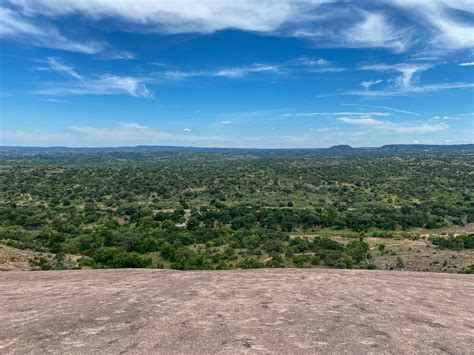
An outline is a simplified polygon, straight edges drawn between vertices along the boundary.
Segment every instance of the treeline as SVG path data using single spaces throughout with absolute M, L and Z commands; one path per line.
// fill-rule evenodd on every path
M 375 228 L 387 231 L 417 228 L 436 229 L 450 224 L 461 225 L 474 222 L 474 208 L 470 207 L 464 209 L 459 207 L 422 204 L 404 205 L 400 208 L 374 203 L 365 203 L 356 210 L 345 210 L 335 206 L 299 208 L 281 207 L 267 207 L 261 208 L 246 206 L 236 206 L 230 207 L 211 201 L 211 205 L 190 209 L 190 217 L 186 224 L 189 230 L 203 225 L 209 228 L 218 228 L 228 226 L 235 230 L 241 229 L 262 228 L 289 232 L 300 231 L 311 231 L 320 228 L 334 227 L 341 229 L 347 228 L 357 232 L 365 232 Z M 37 206 L 12 204 L 0 206 L 0 223 L 4 226 L 17 226 L 27 229 L 49 228 L 61 233 L 69 233 L 73 230 L 87 224 L 92 224 L 111 220 L 129 224 L 147 224 L 158 225 L 162 223 L 180 224 L 185 222 L 185 210 L 182 206 L 172 211 L 156 211 L 151 208 L 124 202 L 124 206 L 115 208 L 99 207 L 93 203 L 87 203 L 81 208 L 67 204 L 60 206 Z
M 441 248 L 459 251 L 465 249 L 474 249 L 474 234 L 467 234 L 465 235 L 444 237 L 440 236 L 433 236 L 429 238 L 431 242 Z
M 110 224 L 101 225 L 87 231 L 71 231 L 66 239 L 63 233 L 40 231 L 36 234 L 7 229 L 0 231 L 0 238 L 6 241 L 11 246 L 61 254 L 67 253 L 84 255 L 80 266 L 103 267 L 163 267 L 163 261 L 173 269 L 216 269 L 296 266 L 310 266 L 321 265 L 347 268 L 358 267 L 374 267 L 367 261 L 371 258 L 367 245 L 362 238 L 352 240 L 346 245 L 327 238 L 291 238 L 287 233 L 265 229 L 242 229 L 236 230 L 229 228 L 210 229 L 205 227 L 197 227 L 190 230 L 184 230 L 169 223 L 157 228 L 150 225 L 140 225 L 128 228 Z M 154 252 L 159 253 L 161 263 L 154 263 L 147 255 Z

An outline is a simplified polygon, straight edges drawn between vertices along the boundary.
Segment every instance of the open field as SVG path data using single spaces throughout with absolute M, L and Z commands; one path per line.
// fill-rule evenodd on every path
M 469 353 L 474 346 L 474 300 L 474 277 L 463 275 L 386 271 L 311 269 L 279 269 L 207 271 L 136 270 L 123 269 L 34 272 L 6 272 L 0 274 L 0 325 L 0 352 L 5 354 L 30 352 L 49 353 L 304 353 L 350 352 L 355 353 L 377 352 L 406 353 Z

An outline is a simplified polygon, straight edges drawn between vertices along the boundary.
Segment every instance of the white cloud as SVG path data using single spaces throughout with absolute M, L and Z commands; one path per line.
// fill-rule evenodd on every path
M 189 128 L 184 128 L 183 131 L 187 132 L 191 132 L 192 130 Z
M 374 119 L 369 117 L 359 118 L 343 117 L 341 117 L 337 119 L 338 121 L 357 125 L 361 125 L 375 127 L 382 127 L 384 124 L 384 122 L 379 120 Z
M 423 64 L 401 63 L 399 64 L 390 65 L 384 64 L 378 64 L 364 65 L 359 68 L 361 70 L 367 70 L 381 72 L 398 72 L 402 74 L 395 79 L 395 83 L 398 87 L 403 88 L 409 88 L 414 82 L 418 81 L 420 73 L 432 67 L 431 65 Z
M 142 125 L 138 123 L 130 122 L 132 123 L 120 123 L 119 125 L 122 127 L 135 129 L 144 130 L 150 130 L 151 128 L 147 126 L 143 125 Z
M 472 17 L 474 14 L 474 2 L 467 0 L 438 0 L 434 1 L 428 0 L 397 0 L 393 2 L 399 6 L 408 10 L 412 16 L 423 19 L 433 32 L 433 36 L 430 41 L 432 45 L 439 46 L 446 49 L 453 49 L 472 48 L 474 45 L 474 27 L 472 24 Z M 462 11 L 467 17 L 467 21 L 462 19 L 455 14 Z
M 318 116 L 348 116 L 346 115 L 355 116 L 382 116 L 382 117 L 386 116 L 390 116 L 392 114 L 385 112 L 306 112 L 302 113 L 285 113 L 280 115 L 280 116 L 285 117 L 295 117 Z
M 19 13 L 4 7 L 0 7 L 0 37 L 15 39 L 24 43 L 42 47 L 64 50 L 65 51 L 77 52 L 89 54 L 95 54 L 103 51 L 107 46 L 103 43 L 93 41 L 81 42 L 72 40 L 66 37 L 55 27 L 43 24 L 41 25 L 34 23 L 31 18 L 20 15 Z
M 412 83 L 419 80 L 419 73 L 428 69 L 430 67 L 426 65 L 401 65 L 398 69 L 402 74 L 396 80 L 397 85 L 402 88 L 406 89 L 411 87 Z
M 410 32 L 406 30 L 397 28 L 390 23 L 383 14 L 377 13 L 364 12 L 364 19 L 360 22 L 347 29 L 343 34 L 348 46 L 363 47 L 383 47 L 392 49 L 399 52 L 402 52 L 410 46 L 412 41 Z
M 188 78 L 199 77 L 212 77 L 237 78 L 241 78 L 253 73 L 274 73 L 280 71 L 280 66 L 275 65 L 253 64 L 252 65 L 237 67 L 215 69 L 213 70 L 184 71 L 174 70 L 168 70 L 158 74 L 160 77 L 160 75 L 166 79 L 177 80 Z
M 383 90 L 375 91 L 357 91 L 357 90 L 344 93 L 347 95 L 364 96 L 383 97 L 398 96 L 414 94 L 420 94 L 441 91 L 446 90 L 457 89 L 474 88 L 474 83 L 457 82 L 455 83 L 445 83 L 431 84 L 415 86 L 411 86 L 408 88 L 399 88 Z
M 128 51 L 112 51 L 108 50 L 107 52 L 103 54 L 104 58 L 106 59 L 125 60 L 129 60 L 136 59 L 136 55 L 132 52 Z
M 460 63 L 459 66 L 474 66 L 474 62 L 466 62 L 464 63 Z
M 364 65 L 359 67 L 360 70 L 367 70 L 381 72 L 397 72 L 402 73 L 392 81 L 393 85 L 392 86 L 382 90 L 373 91 L 365 90 L 355 90 L 344 93 L 344 94 L 349 95 L 383 97 L 425 93 L 445 90 L 469 88 L 474 87 L 474 83 L 459 82 L 447 83 L 438 83 L 421 85 L 415 84 L 419 81 L 420 73 L 432 67 L 431 65 L 425 64 L 400 63 L 391 65 L 385 64 L 376 64 Z
M 318 73 L 322 73 L 339 72 L 347 70 L 339 66 L 335 65 L 331 62 L 322 58 L 315 58 L 304 56 L 293 60 L 288 64 L 291 66 L 303 67 L 305 71 L 309 72 Z
M 37 101 L 49 102 L 60 103 L 71 103 L 68 101 L 59 99 L 51 98 L 46 98 L 44 99 L 38 99 Z
M 187 78 L 194 77 L 206 76 L 209 75 L 205 72 L 193 71 L 186 72 L 184 71 L 174 70 L 168 70 L 158 74 L 161 76 L 166 79 L 175 80 L 179 80 Z
M 132 1 L 118 0 L 56 0 L 52 1 L 24 0 L 4 0 L 5 11 L 10 11 L 3 32 L 24 41 L 34 38 L 33 45 L 92 53 L 102 51 L 103 44 L 74 42 L 67 39 L 46 21 L 68 16 L 82 16 L 93 22 L 104 20 L 115 22 L 132 32 L 154 32 L 166 34 L 191 33 L 211 33 L 222 30 L 234 29 L 272 35 L 300 37 L 310 40 L 317 46 L 330 47 L 384 48 L 399 52 L 405 51 L 417 43 L 430 50 L 472 48 L 474 43 L 472 22 L 473 6 L 471 0 L 395 0 L 391 2 L 367 1 L 353 2 L 347 6 L 334 5 L 334 0 L 278 0 L 236 0 L 232 1 L 196 0 L 136 0 Z M 400 10 L 392 17 L 393 6 Z M 34 23 L 39 17 L 42 21 L 41 26 Z M 378 8 L 375 12 L 373 2 Z M 379 8 L 381 3 L 385 8 Z
M 400 113 L 412 115 L 417 116 L 422 116 L 418 113 L 414 112 L 400 109 L 387 106 L 366 105 L 364 104 L 343 104 L 346 106 L 357 106 L 371 108 L 381 109 L 395 112 Z
M 313 66 L 317 67 L 330 65 L 332 63 L 322 58 L 321 58 L 301 57 L 294 60 L 295 62 L 301 65 L 313 67 Z
M 278 64 L 269 64 L 255 63 L 244 66 L 224 68 L 196 70 L 192 71 L 166 70 L 157 73 L 158 76 L 170 80 L 178 80 L 196 77 L 220 77 L 234 79 L 242 78 L 251 74 L 266 73 L 278 73 L 295 71 L 297 72 L 301 71 L 306 72 L 316 73 L 339 72 L 347 70 L 330 62 L 322 58 L 301 57 Z M 160 62 L 159 66 L 163 66 Z
M 230 125 L 232 122 L 229 120 L 225 120 L 221 122 L 221 124 L 226 125 Z
M 371 86 L 378 84 L 384 81 L 379 79 L 377 80 L 370 80 L 361 82 L 360 84 L 365 90 L 369 90 Z
M 59 58 L 49 57 L 41 62 L 48 66 L 39 68 L 41 70 L 50 70 L 67 76 L 76 80 L 63 82 L 54 82 L 44 83 L 40 89 L 34 91 L 34 93 L 44 95 L 62 96 L 75 95 L 94 95 L 117 94 L 122 94 L 126 93 L 135 97 L 152 98 L 152 94 L 145 84 L 146 79 L 127 76 L 119 76 L 108 74 L 102 74 L 95 77 L 86 77 L 78 73 L 73 67 L 66 64 Z
M 75 14 L 81 14 L 96 20 L 107 18 L 118 18 L 125 22 L 137 24 L 146 27 L 148 31 L 154 31 L 166 33 L 187 33 L 191 32 L 210 33 L 220 30 L 232 28 L 251 31 L 263 32 L 274 31 L 286 22 L 292 21 L 308 7 L 315 7 L 319 1 L 311 4 L 303 2 L 283 1 L 265 1 L 237 0 L 232 2 L 207 0 L 200 1 L 188 0 L 173 1 L 157 0 L 114 1 L 106 0 L 60 0 L 39 2 L 34 0 L 18 0 L 14 2 L 21 6 L 23 12 L 29 14 L 41 14 L 47 16 L 61 16 Z
M 398 123 L 390 121 L 385 121 L 379 120 L 369 117 L 358 118 L 346 117 L 341 117 L 337 119 L 338 121 L 354 125 L 371 127 L 373 128 L 401 133 L 411 134 L 420 133 L 432 133 L 447 129 L 450 127 L 443 122 L 439 123 L 428 123 L 424 122 L 420 123 Z
M 461 119 L 461 117 L 455 116 L 448 116 L 446 115 L 442 116 L 437 116 L 439 115 L 432 117 L 432 120 L 435 121 L 456 121 Z
M 39 69 L 51 70 L 77 79 L 81 81 L 83 80 L 82 76 L 77 73 L 74 68 L 62 62 L 61 58 L 53 57 L 47 57 L 43 62 L 49 67 L 42 67 Z
M 142 79 L 128 76 L 118 76 L 105 74 L 93 79 L 89 78 L 82 81 L 63 83 L 54 82 L 46 83 L 39 89 L 33 91 L 33 93 L 42 95 L 63 96 L 86 95 L 111 95 L 128 94 L 135 97 L 152 98 L 152 93 L 146 86 Z
M 210 73 L 210 76 L 221 77 L 235 78 L 239 78 L 244 76 L 250 73 L 275 72 L 279 70 L 279 66 L 270 65 L 266 65 L 256 64 L 251 66 L 245 67 L 239 67 L 223 69 Z

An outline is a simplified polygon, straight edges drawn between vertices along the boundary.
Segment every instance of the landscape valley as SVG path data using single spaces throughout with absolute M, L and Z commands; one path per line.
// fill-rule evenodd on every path
M 472 146 L 445 147 L 449 153 L 415 152 L 401 146 L 393 153 L 340 154 L 338 149 L 318 152 L 296 151 L 281 154 L 277 151 L 197 151 L 136 152 L 122 151 L 2 153 L 0 158 L 3 189 L 0 209 L 0 254 L 2 269 L 43 270 L 60 269 L 133 267 L 188 269 L 221 269 L 275 267 L 326 267 L 466 273 L 474 272 L 474 239 L 473 157 Z

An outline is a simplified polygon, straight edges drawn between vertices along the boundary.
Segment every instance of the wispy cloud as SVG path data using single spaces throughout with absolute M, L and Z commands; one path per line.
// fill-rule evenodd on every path
M 166 79 L 177 80 L 196 77 L 218 77 L 235 79 L 238 78 L 242 78 L 250 74 L 255 73 L 275 73 L 280 71 L 280 66 L 276 65 L 252 64 L 252 65 L 236 67 L 224 68 L 219 68 L 211 70 L 184 71 L 176 70 L 168 70 L 158 73 L 158 76 Z
M 33 91 L 33 93 L 43 95 L 62 96 L 85 95 L 105 95 L 128 94 L 135 97 L 151 98 L 152 94 L 141 79 L 128 76 L 118 76 L 105 74 L 93 79 L 87 79 L 82 81 L 66 83 L 49 82 L 44 84 L 42 88 Z
M 386 65 L 388 64 L 376 64 L 364 65 L 358 68 L 361 70 L 365 70 L 381 72 L 398 72 L 401 74 L 395 80 L 395 84 L 401 88 L 406 88 L 410 87 L 413 83 L 419 80 L 419 74 L 427 69 L 431 68 L 431 65 L 425 64 L 399 63 L 401 64 Z
M 390 121 L 384 121 L 376 119 L 369 117 L 355 118 L 351 117 L 341 117 L 336 120 L 341 122 L 353 125 L 372 127 L 372 128 L 402 133 L 412 134 L 417 133 L 432 133 L 447 129 L 449 126 L 443 122 L 437 123 L 429 123 L 425 122 L 417 123 L 398 123 Z
M 395 108 L 387 106 L 368 105 L 362 104 L 344 104 L 344 106 L 355 106 L 371 108 L 381 109 L 399 113 L 412 115 L 417 116 L 421 116 L 421 114 L 414 112 L 406 110 Z
M 382 97 L 399 96 L 414 94 L 420 94 L 441 91 L 446 90 L 457 89 L 474 88 L 474 83 L 456 82 L 454 83 L 446 83 L 432 84 L 413 86 L 406 88 L 401 89 L 399 88 L 383 90 L 375 91 L 349 91 L 344 94 L 348 95 L 363 96 Z
M 127 26 L 128 31 L 168 34 L 191 33 L 211 33 L 222 30 L 233 29 L 278 36 L 291 36 L 305 38 L 317 46 L 332 47 L 383 48 L 398 52 L 406 51 L 415 45 L 432 50 L 472 48 L 474 44 L 472 21 L 468 20 L 474 12 L 471 1 L 451 1 L 395 0 L 391 2 L 368 1 L 354 2 L 349 6 L 337 6 L 333 0 L 301 1 L 286 0 L 274 1 L 256 1 L 242 0 L 230 2 L 210 0 L 156 1 L 145 0 L 125 1 L 94 1 L 72 0 L 39 1 L 34 0 L 4 0 L 5 11 L 9 11 L 4 32 L 15 33 L 15 37 L 24 41 L 34 38 L 33 45 L 92 53 L 102 50 L 99 42 L 99 47 L 89 42 L 85 43 L 69 41 L 47 22 L 69 15 L 86 17 L 96 22 L 106 20 Z M 397 8 L 397 16 L 387 16 L 388 9 L 382 7 Z M 35 24 L 37 17 L 43 20 L 41 26 Z
M 432 117 L 432 120 L 435 121 L 458 121 L 470 116 L 474 116 L 474 113 L 463 113 L 465 114 L 461 114 L 441 115 L 437 115 Z
M 280 70 L 279 66 L 269 65 L 256 64 L 251 66 L 245 67 L 239 67 L 223 69 L 212 72 L 210 76 L 218 77 L 239 78 L 251 73 L 276 72 Z
M 37 101 L 47 102 L 56 103 L 70 103 L 70 101 L 60 99 L 52 98 L 45 98 L 43 99 L 38 99 Z
M 269 64 L 255 63 L 243 66 L 186 71 L 176 70 L 164 70 L 157 73 L 159 77 L 170 80 L 178 80 L 197 77 L 210 77 L 236 79 L 242 78 L 254 74 L 265 74 L 300 73 L 298 72 L 311 73 L 328 73 L 345 71 L 346 69 L 322 58 L 316 58 L 303 56 L 292 60 L 286 61 L 276 64 Z M 161 63 L 158 63 L 159 66 L 166 68 L 167 66 Z
M 72 67 L 64 63 L 61 59 L 62 58 L 52 57 L 48 57 L 43 61 L 39 61 L 40 63 L 44 63 L 46 66 L 38 68 L 41 70 L 50 70 L 82 81 L 83 77 L 77 73 L 77 71 Z
M 48 57 L 42 62 L 45 66 L 38 68 L 41 70 L 50 70 L 66 76 L 74 80 L 59 82 L 47 82 L 41 85 L 43 86 L 33 92 L 37 94 L 57 96 L 82 95 L 99 95 L 122 94 L 128 94 L 135 97 L 152 98 L 152 93 L 145 84 L 147 80 L 146 79 L 129 76 L 120 76 L 108 74 L 101 74 L 95 77 L 85 76 L 78 73 L 76 69 L 71 66 L 64 63 L 60 58 L 52 57 Z
M 322 58 L 316 58 L 304 56 L 295 59 L 291 61 L 286 66 L 293 67 L 298 67 L 302 69 L 306 72 L 318 73 L 322 73 L 341 72 L 346 70 L 346 69 L 333 63 L 332 62 Z
M 365 90 L 369 90 L 371 86 L 378 84 L 383 82 L 384 81 L 379 79 L 377 80 L 370 80 L 361 82 L 360 84 Z
M 344 33 L 344 39 L 349 47 L 383 47 L 392 49 L 398 52 L 401 52 L 407 49 L 412 43 L 412 36 L 411 31 L 397 27 L 390 23 L 384 15 L 380 13 L 363 12 L 364 16 L 363 20 L 347 29 Z
M 434 36 L 429 41 L 432 46 L 441 47 L 445 49 L 453 49 L 472 48 L 474 45 L 474 27 L 472 21 L 472 17 L 474 14 L 474 3 L 471 1 L 451 1 L 447 0 L 433 1 L 405 0 L 395 0 L 394 4 L 409 11 L 413 17 L 421 18 L 424 22 L 424 25 L 430 26 L 433 30 Z M 456 13 L 462 13 L 467 16 L 463 20 L 461 16 L 456 16 Z
M 23 16 L 17 12 L 5 7 L 0 7 L 0 37 L 7 38 L 11 38 L 29 44 L 37 46 L 75 52 L 90 54 L 95 54 L 102 51 L 107 47 L 104 43 L 93 41 L 81 42 L 70 39 L 63 35 L 56 27 L 49 25 L 40 25 L 35 23 L 31 18 Z
M 385 112 L 305 112 L 301 113 L 284 113 L 279 116 L 286 117 L 297 117 L 320 116 L 345 116 L 349 115 L 354 116 L 379 116 L 386 117 L 384 116 L 389 116 L 392 114 Z
M 346 95 L 381 97 L 396 96 L 434 92 L 445 90 L 469 88 L 474 87 L 474 83 L 461 82 L 424 84 L 426 85 L 417 84 L 419 81 L 421 73 L 432 67 L 432 65 L 424 64 L 400 63 L 398 64 L 373 64 L 363 65 L 358 68 L 360 70 L 364 70 L 380 72 L 398 72 L 400 75 L 391 80 L 392 85 L 387 88 L 375 91 L 367 90 L 354 90 L 343 93 Z
M 463 62 L 465 63 L 460 63 L 459 66 L 474 66 L 474 62 Z

